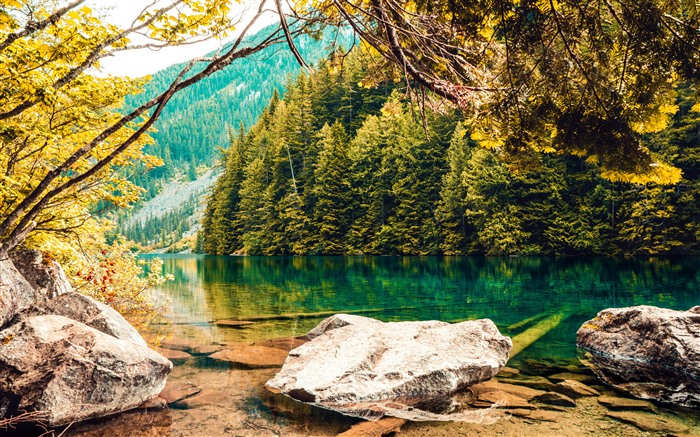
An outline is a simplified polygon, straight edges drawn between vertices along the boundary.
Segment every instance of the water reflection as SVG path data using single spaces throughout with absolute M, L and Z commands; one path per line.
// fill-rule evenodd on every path
M 171 320 L 180 326 L 178 334 L 190 337 L 206 336 L 209 341 L 240 341 L 302 334 L 315 325 L 325 313 L 338 312 L 362 313 L 385 321 L 438 319 L 451 322 L 484 317 L 492 319 L 506 335 L 517 335 L 524 320 L 545 314 L 565 314 L 562 323 L 549 333 L 547 342 L 538 341 L 526 350 L 525 356 L 540 355 L 574 356 L 575 331 L 581 323 L 605 308 L 644 304 L 656 305 L 676 309 L 686 309 L 700 302 L 699 271 L 700 258 L 671 259 L 571 258 L 399 257 L 221 257 L 186 255 L 163 256 L 165 270 L 176 278 L 160 290 L 172 300 Z M 211 322 L 222 319 L 257 319 L 284 314 L 282 319 L 260 321 L 250 328 L 238 330 L 213 326 Z M 294 314 L 321 313 L 317 318 L 296 318 Z

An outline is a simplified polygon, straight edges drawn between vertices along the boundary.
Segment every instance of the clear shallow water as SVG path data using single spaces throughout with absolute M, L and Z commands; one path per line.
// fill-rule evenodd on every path
M 243 342 L 305 334 L 329 313 L 350 312 L 389 321 L 438 319 L 452 322 L 480 318 L 491 318 L 505 335 L 516 336 L 543 321 L 547 332 L 508 364 L 518 369 L 530 360 L 557 360 L 576 361 L 575 334 L 580 325 L 604 308 L 645 304 L 677 309 L 687 309 L 700 303 L 700 258 L 668 259 L 418 257 L 218 257 L 191 255 L 157 255 L 164 260 L 164 270 L 176 278 L 158 291 L 171 302 L 166 324 L 152 325 L 153 334 L 165 335 L 166 341 L 182 341 L 205 345 L 218 343 Z M 244 435 L 267 435 L 271 432 L 287 435 L 333 435 L 349 427 L 354 420 L 272 396 L 264 390 L 263 383 L 277 372 L 273 369 L 250 371 L 203 365 L 202 359 L 192 358 L 176 367 L 169 380 L 177 382 L 191 382 L 203 388 L 206 395 L 192 408 L 170 410 L 164 432 L 171 435 L 226 435 L 229 431 Z M 222 319 L 253 319 L 256 323 L 243 329 L 217 327 L 213 322 Z M 600 426 L 612 426 L 600 411 L 583 415 L 599 422 L 579 425 L 595 430 Z M 444 429 L 443 436 L 474 432 L 430 425 L 427 436 Z M 516 435 L 547 435 L 547 431 L 533 426 L 531 432 L 516 428 Z M 695 413 L 668 410 L 670 416 L 680 414 L 693 422 Z M 618 430 L 609 435 L 634 435 L 630 429 Z M 417 425 L 407 431 L 422 430 L 425 425 Z M 553 435 L 567 435 L 555 430 Z

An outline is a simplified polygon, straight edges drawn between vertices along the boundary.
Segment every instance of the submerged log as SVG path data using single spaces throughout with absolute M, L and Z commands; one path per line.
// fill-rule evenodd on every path
M 540 321 L 530 328 L 512 338 L 513 346 L 510 357 L 511 359 L 517 355 L 559 325 L 571 315 L 571 313 L 563 312 L 559 312 L 548 317 Z
M 338 311 L 325 311 L 323 312 L 299 313 L 287 313 L 271 315 L 267 315 L 244 317 L 240 317 L 233 319 L 229 319 L 229 321 L 242 322 L 270 321 L 273 320 L 286 320 L 303 319 L 329 317 L 338 313 Z M 367 314 L 387 311 L 391 311 L 391 309 L 373 308 L 374 309 L 352 310 L 343 311 L 344 314 Z M 216 320 L 212 323 L 218 324 Z
M 550 311 L 546 311 L 520 321 L 515 323 L 508 326 L 508 331 L 511 332 L 519 329 L 532 323 L 536 321 L 544 318 L 551 315 L 553 313 Z

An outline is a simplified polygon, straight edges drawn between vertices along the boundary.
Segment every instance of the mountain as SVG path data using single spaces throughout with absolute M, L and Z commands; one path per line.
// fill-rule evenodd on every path
M 250 57 L 234 61 L 231 65 L 176 94 L 165 107 L 151 135 L 155 143 L 146 148 L 147 152 L 163 159 L 164 165 L 146 172 L 137 168 L 130 180 L 145 189 L 144 202 L 135 206 L 134 210 L 121 212 L 117 218 L 120 231 L 129 238 L 146 245 L 177 241 L 181 234 L 177 229 L 168 229 L 166 238 L 158 221 L 166 216 L 145 217 L 137 213 L 149 199 L 161 202 L 154 196 L 177 185 L 171 180 L 192 181 L 207 173 L 203 183 L 197 184 L 199 197 L 215 179 L 207 170 L 216 164 L 221 150 L 230 144 L 229 131 L 246 130 L 255 123 L 275 91 L 284 94 L 284 85 L 300 72 L 300 67 L 286 46 L 280 44 L 266 49 Z M 333 34 L 329 32 L 318 39 L 303 34 L 294 41 L 302 55 L 312 66 L 328 54 L 332 44 L 350 46 L 353 40 L 350 33 Z M 126 102 L 127 109 L 137 106 L 164 91 L 186 64 L 180 62 L 154 74 L 141 93 L 129 97 Z M 168 201 L 167 205 L 162 207 L 145 204 L 146 211 L 164 210 L 185 221 L 193 207 L 187 202 Z M 249 37 L 247 43 L 267 34 L 273 29 L 268 27 Z

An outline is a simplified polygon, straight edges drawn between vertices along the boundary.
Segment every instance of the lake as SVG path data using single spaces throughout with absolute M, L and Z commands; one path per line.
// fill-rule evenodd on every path
M 272 338 L 303 335 L 330 313 L 348 312 L 387 321 L 438 320 L 453 322 L 481 318 L 492 319 L 504 335 L 515 337 L 531 329 L 539 330 L 538 339 L 509 362 L 510 367 L 520 368 L 538 360 L 576 362 L 575 338 L 577 329 L 602 309 L 644 304 L 684 310 L 700 303 L 700 258 L 634 258 L 452 257 L 221 257 L 190 255 L 157 255 L 164 260 L 164 272 L 172 274 L 175 280 L 164 285 L 158 292 L 168 306 L 165 323 L 151 325 L 152 334 L 163 336 L 165 343 L 180 339 L 204 345 L 259 341 Z M 204 390 L 191 403 L 169 413 L 167 428 L 172 435 L 226 435 L 229 431 L 243 435 L 265 435 L 270 430 L 288 435 L 333 435 L 349 427 L 357 420 L 272 397 L 261 385 L 277 371 L 268 369 L 250 371 L 217 367 L 193 357 L 176 367 L 170 380 L 193 383 Z M 253 324 L 242 329 L 218 327 L 212 322 L 222 319 L 253 320 Z M 553 435 L 568 435 L 566 430 L 596 429 L 603 424 L 590 423 L 552 429 Z M 523 435 L 549 435 L 533 423 L 527 433 L 520 429 Z M 454 435 L 469 431 L 445 427 L 443 435 Z M 683 412 L 669 410 L 668 414 L 679 414 L 692 422 Z M 593 416 L 610 427 L 611 420 Z M 631 435 L 628 427 L 618 431 Z M 412 429 L 437 425 L 421 424 Z

